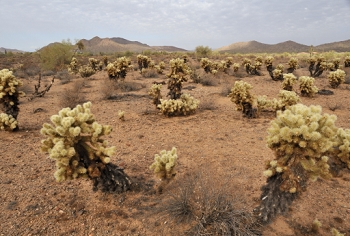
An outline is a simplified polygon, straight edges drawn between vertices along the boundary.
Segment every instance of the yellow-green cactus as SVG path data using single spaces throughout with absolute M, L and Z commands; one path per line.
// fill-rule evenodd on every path
M 293 86 L 296 82 L 296 76 L 295 76 L 291 73 L 286 73 L 288 74 L 283 74 L 283 81 L 281 85 L 282 89 L 285 90 L 291 91 L 293 90 Z
M 179 99 L 182 93 L 181 92 L 183 82 L 187 81 L 190 76 L 191 72 L 191 70 L 189 66 L 185 63 L 184 63 L 183 59 L 177 58 L 178 59 L 174 59 L 170 60 L 170 71 L 168 75 L 167 73 L 168 81 L 168 89 L 170 90 L 168 94 L 170 97 L 170 99 Z
M 302 104 L 298 104 L 289 107 L 284 111 L 278 111 L 276 119 L 271 122 L 271 126 L 268 130 L 267 144 L 276 154 L 276 159 L 267 163 L 267 170 L 263 173 L 269 177 L 277 173 L 287 173 L 282 176 L 285 180 L 281 187 L 282 190 L 291 192 L 300 191 L 301 187 L 298 183 L 298 176 L 295 176 L 293 170 L 299 163 L 304 169 L 310 178 L 314 180 L 320 177 L 330 177 L 328 159 L 325 154 L 332 149 L 335 144 L 334 138 L 338 130 L 335 125 L 336 115 L 321 114 L 322 110 L 321 106 L 306 106 Z
M 148 93 L 152 98 L 153 96 L 153 105 L 154 103 L 157 107 L 161 102 L 160 101 L 160 99 L 162 99 L 161 91 L 162 85 L 163 84 L 152 84 L 152 86 L 148 92 Z
M 42 135 L 46 135 L 46 139 L 42 140 L 41 151 L 48 153 L 51 159 L 55 160 L 57 169 L 54 175 L 57 181 L 61 181 L 83 177 L 88 177 L 94 180 L 96 189 L 100 183 L 103 191 L 125 191 L 130 185 L 130 181 L 121 169 L 109 162 L 111 157 L 115 152 L 115 146 L 109 147 L 107 141 L 102 139 L 102 135 L 108 135 L 112 130 L 110 126 L 97 123 L 91 111 L 91 101 L 84 104 L 76 106 L 74 109 L 66 108 L 62 109 L 57 115 L 53 115 L 50 119 L 52 124 L 45 123 L 40 131 Z
M 271 56 L 268 56 L 266 57 L 264 62 L 266 66 L 272 66 L 272 64 L 274 60 L 275 59 Z
M 233 67 L 234 72 L 237 72 L 239 70 L 240 64 L 238 63 L 234 63 L 232 67 Z
M 350 131 L 349 129 L 345 129 L 339 128 L 337 131 L 337 138 L 336 136 L 337 143 L 337 147 L 334 152 L 338 160 L 339 160 L 343 163 L 350 169 Z
M 154 171 L 155 175 L 161 179 L 162 180 L 171 179 L 174 177 L 176 164 L 177 164 L 177 158 L 178 158 L 177 154 L 177 150 L 174 146 L 171 151 L 162 150 L 159 154 L 155 154 L 154 161 L 150 167 L 150 169 Z
M 302 96 L 313 97 L 318 91 L 318 89 L 314 84 L 315 79 L 311 77 L 306 76 L 302 76 L 298 78 L 299 82 L 299 86 L 301 93 Z
M 11 130 L 11 131 L 16 129 L 18 124 L 18 121 L 10 115 L 9 115 L 5 113 L 0 113 L 0 130 Z
M 344 60 L 344 66 L 346 67 L 350 67 L 350 56 L 346 56 Z
M 94 58 L 89 58 L 89 66 L 95 71 L 97 71 L 98 70 L 99 60 L 98 60 Z
M 228 96 L 232 102 L 236 104 L 236 110 L 242 111 L 244 116 L 251 118 L 256 118 L 258 115 L 258 106 L 257 101 L 255 96 L 251 94 L 250 90 L 253 88 L 250 84 L 243 81 L 236 81 L 234 85 L 231 90 L 230 94 Z
M 344 83 L 346 74 L 344 73 L 346 72 L 340 69 L 335 70 L 337 71 L 331 72 L 329 73 L 328 78 L 330 85 L 332 88 L 336 88 L 342 83 Z
M 289 62 L 288 63 L 289 68 L 288 66 L 287 71 L 289 73 L 291 73 L 297 69 L 298 65 L 298 59 L 296 58 L 290 58 Z
M 79 72 L 78 66 L 78 62 L 76 58 L 74 57 L 73 57 L 69 65 L 68 66 L 68 72 L 76 74 Z
M 191 114 L 195 112 L 199 105 L 199 101 L 193 97 L 188 94 L 182 94 L 179 99 L 172 99 L 166 100 L 160 99 L 160 104 L 157 106 L 164 115 L 171 116 L 183 115 L 187 115 Z
M 4 113 L 2 116 L 0 124 L 2 129 L 10 130 L 13 131 L 18 130 L 18 124 L 16 120 L 19 112 L 19 98 L 25 96 L 25 92 L 19 91 L 19 87 L 23 85 L 22 81 L 18 80 L 13 74 L 13 72 L 7 69 L 2 69 L 4 70 L 0 70 L 0 102 L 3 106 Z
M 84 65 L 79 68 L 79 73 L 81 77 L 86 78 L 91 76 L 95 74 L 97 72 L 90 66 Z
M 153 60 L 147 56 L 140 54 L 138 55 L 137 56 L 137 60 L 140 72 L 143 70 L 141 69 L 147 68 L 145 69 L 149 68 L 153 68 L 155 65 Z
M 114 79 L 118 80 L 119 79 L 124 80 L 126 76 L 128 71 L 130 71 L 133 67 L 129 58 L 125 57 L 118 57 L 117 60 L 112 63 L 109 63 L 106 68 L 106 69 L 109 79 Z
M 277 111 L 278 110 L 284 110 L 290 106 L 300 103 L 300 99 L 299 97 L 294 91 L 280 90 L 278 97 L 280 99 L 274 99 L 272 103 L 272 106 L 273 110 Z

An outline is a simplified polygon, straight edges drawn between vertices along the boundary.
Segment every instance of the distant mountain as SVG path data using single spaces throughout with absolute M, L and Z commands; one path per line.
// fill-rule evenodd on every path
M 266 44 L 255 41 L 251 41 L 247 42 L 242 42 L 234 43 L 215 50 L 220 52 L 241 53 L 276 53 L 291 52 L 289 53 L 308 52 L 311 45 L 305 45 L 297 43 L 293 41 L 288 41 L 276 44 Z M 316 52 L 330 51 L 345 52 L 350 52 L 350 40 L 345 41 L 336 42 L 318 45 L 313 47 L 313 50 Z
M 0 53 L 10 52 L 15 53 L 22 53 L 25 52 L 20 50 L 14 49 L 10 49 L 2 47 L 0 47 Z
M 139 53 L 146 50 L 157 51 L 165 51 L 172 52 L 183 51 L 187 50 L 179 48 L 172 46 L 150 46 L 146 44 L 141 43 L 137 41 L 130 41 L 126 39 L 117 37 L 109 38 L 99 38 L 97 36 L 89 40 L 83 39 L 80 41 L 84 44 L 85 48 L 84 50 L 89 52 L 96 53 L 101 53 L 99 52 L 108 53 L 122 52 L 129 51 Z

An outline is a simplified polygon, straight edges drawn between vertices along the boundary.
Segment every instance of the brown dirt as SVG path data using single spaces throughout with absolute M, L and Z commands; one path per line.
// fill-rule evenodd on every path
M 135 71 L 127 75 L 126 82 L 141 84 L 141 89 L 137 91 L 125 92 L 116 91 L 117 99 L 109 100 L 103 99 L 104 84 L 108 79 L 106 72 L 100 72 L 87 79 L 82 91 L 86 100 L 93 102 L 92 111 L 100 124 L 107 124 L 113 126 L 113 132 L 106 138 L 110 144 L 117 147 L 117 154 L 111 158 L 112 162 L 124 168 L 126 173 L 140 186 L 137 190 L 117 195 L 92 191 L 92 182 L 84 179 L 57 183 L 54 178 L 55 163 L 45 154 L 40 152 L 40 142 L 44 137 L 39 133 L 43 123 L 50 122 L 50 116 L 59 112 L 62 92 L 73 86 L 73 82 L 61 85 L 58 79 L 48 93 L 43 97 L 28 101 L 27 97 L 21 99 L 19 116 L 20 130 L 16 132 L 0 132 L 0 189 L 0 223 L 0 235 L 163 235 L 167 227 L 175 227 L 158 217 L 154 210 L 166 196 L 167 189 L 160 195 L 155 193 L 155 187 L 159 183 L 149 168 L 156 153 L 164 149 L 169 150 L 173 147 L 177 148 L 179 155 L 176 179 L 191 172 L 196 168 L 208 168 L 218 176 L 229 176 L 234 184 L 239 185 L 239 195 L 245 199 L 247 209 L 251 210 L 259 204 L 260 189 L 267 179 L 262 175 L 265 161 L 273 159 L 274 154 L 266 145 L 267 128 L 274 117 L 274 113 L 264 112 L 256 119 L 244 119 L 229 99 L 221 94 L 223 88 L 233 85 L 237 78 L 226 75 L 218 75 L 216 85 L 208 87 L 192 83 L 185 83 L 183 87 L 193 86 L 192 90 L 183 90 L 201 101 L 212 102 L 210 109 L 200 109 L 193 115 L 181 117 L 166 117 L 158 113 L 147 94 L 152 82 L 165 80 L 165 76 L 147 79 L 139 77 L 139 72 Z M 350 235 L 350 206 L 349 201 L 350 171 L 343 171 L 339 177 L 328 180 L 319 180 L 308 185 L 307 191 L 302 193 L 300 198 L 294 201 L 289 212 L 263 228 L 263 235 L 329 235 L 332 227 Z M 315 81 L 319 89 L 328 89 L 334 91 L 334 96 L 317 95 L 313 98 L 300 97 L 305 105 L 318 104 L 323 107 L 323 112 L 338 115 L 337 126 L 350 129 L 350 85 L 342 84 L 338 89 L 331 89 L 324 75 Z M 265 76 L 246 77 L 242 79 L 253 85 L 253 92 L 257 95 L 266 95 L 270 98 L 276 97 L 280 88 L 280 82 L 272 81 L 264 69 Z M 310 232 L 314 219 L 321 221 L 322 225 L 319 233 Z M 34 88 L 35 78 L 28 78 L 23 80 L 29 87 Z M 118 110 L 125 110 L 125 121 L 118 120 Z M 304 68 L 296 70 L 298 75 L 308 75 L 308 71 Z M 52 77 L 45 77 L 42 82 L 48 84 Z M 333 106 L 340 106 L 332 112 Z M 162 93 L 166 94 L 166 85 Z

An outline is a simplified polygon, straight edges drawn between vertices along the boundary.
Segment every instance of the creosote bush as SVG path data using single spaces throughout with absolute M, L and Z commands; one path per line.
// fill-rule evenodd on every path
M 322 110 L 321 106 L 306 106 L 302 104 L 298 104 L 289 107 L 284 111 L 278 111 L 276 119 L 271 122 L 271 126 L 268 130 L 267 144 L 275 153 L 275 159 L 267 162 L 264 174 L 267 178 L 267 184 L 262 188 L 261 203 L 259 211 L 262 222 L 267 223 L 271 221 L 276 215 L 286 212 L 292 201 L 303 191 L 305 191 L 308 178 L 314 181 L 319 177 L 326 178 L 331 178 L 328 162 L 329 158 L 326 154 L 331 151 L 335 143 L 334 138 L 337 132 L 335 124 L 336 116 L 327 114 L 321 114 Z
M 23 85 L 22 81 L 18 80 L 13 74 L 12 72 L 7 69 L 2 69 L 4 70 L 0 70 L 0 102 L 3 106 L 4 113 L 0 113 L 0 130 L 5 130 L 14 131 L 18 130 L 18 125 L 17 118 L 19 111 L 19 98 L 25 96 L 24 92 L 18 90 L 18 88 Z
M 332 88 L 336 88 L 339 87 L 340 84 L 345 82 L 345 75 L 346 77 L 345 71 L 344 71 L 340 69 L 336 69 L 338 70 L 329 73 L 328 78 L 330 85 Z
M 46 139 L 42 140 L 41 151 L 49 154 L 51 159 L 55 160 L 57 169 L 54 175 L 57 181 L 61 181 L 85 177 L 92 179 L 94 183 L 94 191 L 99 188 L 103 191 L 112 192 L 123 192 L 130 188 L 131 182 L 129 178 L 122 169 L 110 162 L 115 152 L 115 147 L 109 147 L 107 141 L 103 140 L 102 136 L 110 134 L 112 130 L 110 126 L 97 123 L 94 116 L 91 112 L 91 102 L 87 102 L 82 105 L 78 105 L 74 109 L 64 108 L 56 115 L 51 116 L 51 120 L 52 124 L 45 123 L 40 131 L 42 135 L 46 136 Z

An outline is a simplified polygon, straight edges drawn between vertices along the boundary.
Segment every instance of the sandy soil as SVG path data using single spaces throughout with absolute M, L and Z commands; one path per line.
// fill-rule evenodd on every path
M 147 92 L 153 81 L 165 81 L 165 76 L 147 79 L 140 77 L 137 71 L 129 73 L 125 81 L 140 85 L 141 90 L 128 92 L 115 91 L 116 99 L 106 100 L 103 93 L 108 79 L 106 72 L 102 71 L 86 79 L 82 91 L 86 101 L 92 101 L 92 111 L 100 124 L 107 124 L 113 126 L 113 132 L 106 138 L 110 144 L 117 147 L 117 154 L 111 158 L 113 163 L 123 167 L 125 171 L 140 186 L 136 190 L 118 195 L 92 191 L 92 182 L 84 179 L 57 183 L 54 178 L 55 163 L 44 153 L 40 153 L 40 142 L 44 137 L 39 133 L 42 125 L 61 109 L 60 102 L 66 89 L 71 89 L 75 81 L 83 80 L 77 77 L 67 84 L 61 84 L 58 79 L 45 97 L 28 100 L 28 96 L 21 99 L 19 116 L 20 128 L 18 132 L 0 132 L 0 212 L 0 235 L 169 235 L 173 232 L 181 233 L 182 225 L 170 224 L 165 220 L 158 217 L 154 210 L 167 196 L 168 187 L 163 194 L 156 194 L 155 187 L 159 183 L 149 168 L 155 154 L 164 149 L 169 150 L 173 147 L 177 148 L 179 155 L 176 180 L 197 169 L 210 169 L 215 175 L 228 177 L 237 188 L 232 188 L 245 200 L 246 208 L 250 211 L 259 204 L 260 189 L 267 179 L 262 175 L 265 161 L 273 159 L 274 154 L 266 145 L 267 129 L 275 114 L 269 112 L 263 112 L 258 119 L 245 119 L 235 108 L 234 104 L 222 94 L 226 87 L 231 87 L 239 78 L 222 74 L 216 77 L 216 86 L 205 86 L 189 82 L 185 83 L 183 92 L 189 93 L 201 101 L 202 107 L 193 115 L 181 117 L 165 117 L 156 110 Z M 262 229 L 263 235 L 329 235 L 333 227 L 344 233 L 350 234 L 350 171 L 343 171 L 339 177 L 328 180 L 319 180 L 309 184 L 307 190 L 293 203 L 289 212 Z M 350 129 L 350 85 L 342 84 L 338 89 L 330 89 L 325 74 L 315 81 L 319 89 L 328 89 L 334 91 L 334 96 L 317 95 L 313 98 L 301 97 L 302 103 L 307 105 L 318 104 L 323 107 L 323 112 L 338 115 L 337 126 Z M 276 97 L 280 89 L 280 82 L 272 81 L 264 69 L 265 76 L 247 76 L 241 79 L 253 85 L 253 92 L 257 95 L 266 95 L 270 98 Z M 322 224 L 321 231 L 317 234 L 310 233 L 312 223 L 317 218 Z M 32 89 L 37 77 L 22 79 Z M 118 110 L 125 110 L 125 121 L 118 120 Z M 296 71 L 296 75 L 309 75 L 305 67 Z M 48 84 L 52 77 L 43 77 L 43 84 Z M 166 85 L 162 94 L 166 94 Z

